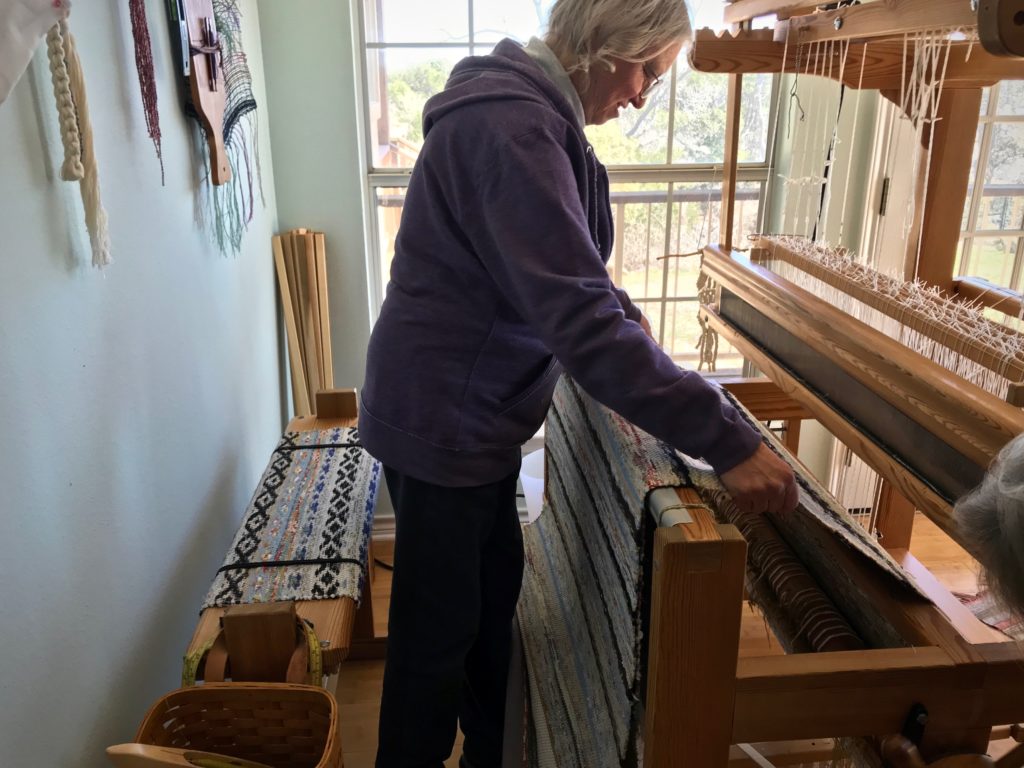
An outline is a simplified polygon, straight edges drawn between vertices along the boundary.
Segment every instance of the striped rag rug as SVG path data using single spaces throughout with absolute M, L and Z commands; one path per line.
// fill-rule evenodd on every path
M 1024 617 L 1019 616 L 999 602 L 992 593 L 986 590 L 974 595 L 954 593 L 959 600 L 970 609 L 979 620 L 1016 641 L 1024 641 Z
M 527 764 L 541 768 L 605 768 L 636 764 L 638 708 L 641 704 L 641 602 L 643 590 L 642 553 L 647 522 L 645 503 L 648 492 L 657 487 L 687 485 L 685 469 L 674 451 L 585 395 L 575 383 L 564 376 L 557 386 L 545 428 L 546 479 L 544 511 L 536 522 L 524 529 L 526 564 L 518 611 L 526 670 L 528 719 L 526 730 Z
M 546 472 L 544 511 L 536 522 L 523 529 L 526 564 L 517 615 L 523 650 L 527 710 L 523 742 L 526 764 L 534 768 L 623 768 L 641 765 L 642 735 L 645 550 L 653 520 L 646 510 L 648 494 L 660 487 L 694 486 L 706 500 L 726 493 L 708 464 L 684 456 L 594 401 L 566 376 L 556 387 L 545 430 Z M 862 552 L 899 582 L 908 583 L 898 567 L 861 527 L 847 516 L 813 480 L 801 479 L 802 507 L 855 549 Z M 723 390 L 722 395 L 785 457 L 775 437 Z
M 275 449 L 229 550 L 207 594 L 202 608 L 254 602 L 329 599 L 347 596 L 358 602 L 362 593 L 362 582 L 381 471 L 380 465 L 360 445 L 355 427 L 285 433 Z

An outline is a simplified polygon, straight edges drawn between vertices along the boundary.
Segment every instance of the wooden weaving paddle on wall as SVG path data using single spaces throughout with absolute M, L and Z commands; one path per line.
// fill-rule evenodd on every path
M 213 185 L 221 185 L 231 181 L 231 172 L 223 137 L 223 128 L 226 98 L 225 78 L 221 64 L 222 56 L 220 41 L 211 0 L 178 0 L 180 17 L 184 18 L 187 30 L 189 51 L 187 55 L 190 61 L 188 76 L 193 104 L 205 130 L 210 156 L 211 178 Z

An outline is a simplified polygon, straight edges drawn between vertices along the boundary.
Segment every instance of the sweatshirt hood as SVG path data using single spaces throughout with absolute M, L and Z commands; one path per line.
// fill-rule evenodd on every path
M 583 130 L 579 127 L 572 107 L 556 86 L 517 42 L 506 38 L 499 43 L 490 55 L 466 57 L 455 66 L 443 91 L 429 99 L 425 105 L 423 115 L 423 132 L 424 138 L 436 122 L 446 115 L 465 106 L 481 102 L 520 101 L 532 102 L 556 112 L 571 124 L 583 138 Z

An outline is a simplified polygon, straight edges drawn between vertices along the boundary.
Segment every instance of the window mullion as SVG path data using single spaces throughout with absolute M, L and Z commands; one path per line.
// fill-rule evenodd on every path
M 982 139 L 979 149 L 979 154 L 967 223 L 967 230 L 968 234 L 963 241 L 960 271 L 961 275 L 969 274 L 973 253 L 973 233 L 977 231 L 977 218 L 983 196 L 993 129 L 993 122 L 985 121 L 982 131 Z M 998 83 L 991 87 L 989 95 L 988 113 L 992 116 L 995 112 L 998 98 Z
M 659 334 L 659 346 L 665 346 L 665 332 L 667 320 L 667 302 L 670 262 L 669 258 L 662 258 L 662 277 Z M 671 250 L 671 238 L 674 183 L 669 182 L 665 203 L 665 213 L 666 217 L 663 256 L 668 256 Z M 673 75 L 673 92 L 675 79 Z M 683 204 L 680 203 L 680 210 Z
M 667 146 L 667 163 L 673 164 L 674 142 L 674 133 L 675 121 L 677 78 L 678 66 L 678 60 L 672 64 L 671 69 L 669 103 Z

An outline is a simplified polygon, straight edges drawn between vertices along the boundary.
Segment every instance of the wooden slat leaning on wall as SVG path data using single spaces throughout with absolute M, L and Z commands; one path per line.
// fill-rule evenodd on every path
M 311 415 L 317 392 L 333 388 L 333 360 L 331 348 L 326 266 L 326 252 L 324 234 L 299 228 L 273 237 L 274 258 L 283 308 L 289 356 L 294 415 L 299 417 Z

